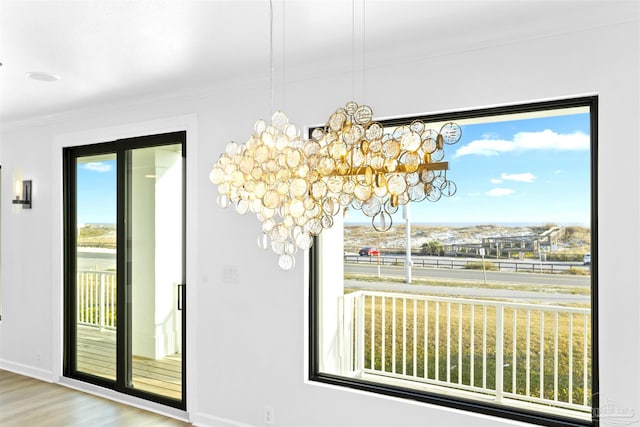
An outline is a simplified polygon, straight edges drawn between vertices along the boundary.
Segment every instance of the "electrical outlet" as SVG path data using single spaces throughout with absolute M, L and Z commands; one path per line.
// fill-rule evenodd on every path
M 239 280 L 239 273 L 237 267 L 233 266 L 225 266 L 222 271 L 222 281 L 223 283 L 232 284 L 238 284 Z
M 274 408 L 268 405 L 265 405 L 263 409 L 263 420 L 264 424 L 269 425 L 273 425 L 275 420 L 274 417 Z

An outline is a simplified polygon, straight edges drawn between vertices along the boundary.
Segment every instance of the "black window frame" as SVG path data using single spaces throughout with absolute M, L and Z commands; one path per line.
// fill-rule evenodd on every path
M 591 333 L 592 417 L 591 421 L 582 420 L 539 411 L 519 409 L 491 403 L 406 388 L 337 375 L 320 372 L 319 341 L 319 333 L 321 321 L 318 304 L 320 299 L 319 267 L 320 261 L 318 246 L 319 238 L 314 238 L 314 243 L 309 252 L 309 307 L 309 342 L 308 379 L 312 382 L 323 383 L 431 404 L 540 425 L 553 426 L 599 426 L 598 411 L 599 404 L 598 307 L 598 238 L 597 197 L 598 95 L 502 106 L 405 117 L 379 121 L 384 127 L 408 124 L 415 120 L 426 122 L 442 122 L 519 113 L 526 113 L 577 107 L 588 107 L 590 112 L 590 168 L 591 252 L 593 261 L 591 267 Z M 314 128 L 309 128 L 310 135 Z

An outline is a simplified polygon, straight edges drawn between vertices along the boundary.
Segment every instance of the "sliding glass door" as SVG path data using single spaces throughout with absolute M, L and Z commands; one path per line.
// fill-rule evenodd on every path
M 101 144 L 70 148 L 65 151 L 65 217 L 66 221 L 65 318 L 65 375 L 176 407 L 185 408 L 185 365 L 184 361 L 185 301 L 184 213 L 185 209 L 184 157 L 185 132 L 176 133 L 134 138 Z

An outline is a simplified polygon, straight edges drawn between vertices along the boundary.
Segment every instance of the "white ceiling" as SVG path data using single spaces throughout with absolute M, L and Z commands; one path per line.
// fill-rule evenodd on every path
M 189 0 L 0 0 L 0 108 L 0 122 L 5 123 L 159 93 L 212 85 L 240 76 L 268 75 L 270 70 L 270 28 L 273 32 L 275 66 L 293 67 L 332 57 L 355 57 L 354 52 L 374 52 L 382 49 L 399 54 L 424 56 L 448 49 L 463 49 L 622 22 L 637 18 L 627 16 L 628 8 L 615 8 L 612 1 L 544 1 L 422 0 L 292 0 L 273 0 L 274 25 L 270 26 L 270 0 L 251 1 Z M 31 80 L 25 74 L 31 71 L 50 72 L 62 79 L 54 83 Z

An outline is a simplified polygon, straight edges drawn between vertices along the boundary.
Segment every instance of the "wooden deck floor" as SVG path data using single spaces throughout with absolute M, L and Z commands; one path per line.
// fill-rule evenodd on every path
M 115 380 L 116 374 L 116 334 L 112 331 L 102 331 L 98 329 L 84 326 L 78 326 L 77 362 L 79 371 Z M 133 387 L 164 396 L 180 400 L 182 387 L 181 380 L 181 354 L 177 353 L 158 360 L 150 359 L 133 355 Z

